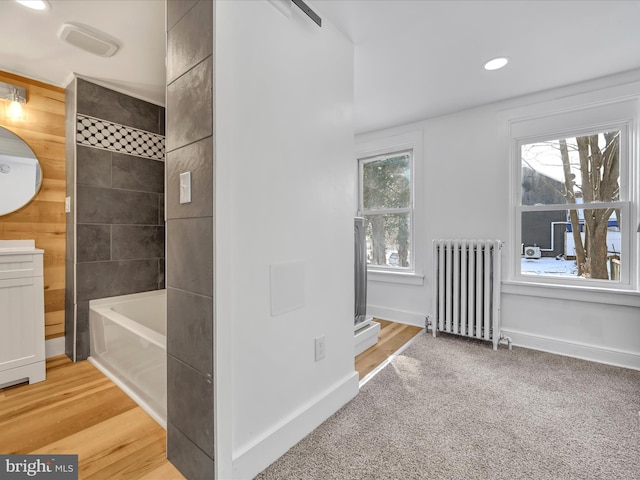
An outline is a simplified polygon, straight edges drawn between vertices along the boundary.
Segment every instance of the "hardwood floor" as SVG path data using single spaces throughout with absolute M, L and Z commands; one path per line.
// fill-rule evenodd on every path
M 79 479 L 86 480 L 182 480 L 185 479 L 166 458 L 166 432 L 121 390 L 86 360 L 73 364 L 65 355 L 47 359 L 47 380 L 33 385 L 23 384 L 0 389 L 0 454 L 77 454 L 79 462 Z M 368 349 L 356 357 L 356 368 L 361 379 L 419 332 L 420 328 L 376 319 L 381 325 L 378 344 Z
M 420 332 L 423 328 L 388 321 L 379 319 L 373 319 L 381 325 L 377 344 L 364 351 L 355 358 L 355 370 L 359 372 L 359 378 L 360 380 L 373 370 L 412 338 Z
M 45 453 L 52 454 L 77 454 L 79 462 L 79 478 L 89 480 L 119 479 L 124 480 L 179 480 L 184 478 L 166 458 L 166 432 L 122 391 L 87 361 L 72 363 L 65 355 L 47 360 L 47 380 L 33 385 L 23 384 L 0 389 L 0 453 L 9 454 Z

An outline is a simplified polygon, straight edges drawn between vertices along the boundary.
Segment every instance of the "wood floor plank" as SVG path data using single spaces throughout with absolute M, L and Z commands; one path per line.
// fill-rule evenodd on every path
M 31 398 L 39 399 L 47 396 L 48 393 L 56 391 L 66 391 L 71 383 L 80 386 L 91 380 L 103 380 L 107 377 L 95 377 L 95 370 L 89 362 L 80 362 L 73 364 L 68 358 L 60 359 L 56 356 L 56 360 L 47 361 L 47 381 L 30 385 L 26 384 L 22 384 L 0 389 L 0 397 L 3 401 L 3 405 L 0 406 L 0 410 L 7 408 L 5 402 L 12 398 L 18 398 L 22 397 L 21 402 Z M 66 369 L 73 366 L 73 373 L 71 376 Z
M 381 330 L 383 330 L 390 326 L 395 325 L 393 324 L 400 325 L 396 323 L 391 321 L 376 318 L 373 320 L 381 325 Z
M 422 328 L 415 326 L 406 325 L 379 319 L 373 319 L 381 325 L 377 344 L 373 346 L 356 356 L 355 363 L 355 368 L 359 374 L 359 378 L 362 379 L 412 338 L 420 332 Z
M 50 357 L 46 359 L 47 373 L 48 374 L 57 370 L 64 369 L 70 367 L 73 363 L 66 355 L 62 354 L 61 355 Z M 78 365 L 82 364 L 81 362 L 74 365 Z
M 155 421 L 139 408 L 134 408 L 125 412 L 33 451 L 32 453 L 77 454 L 79 458 L 79 470 L 82 478 L 98 473 L 152 443 L 158 440 L 164 441 L 166 433 Z
M 89 475 L 82 475 L 82 480 L 102 480 L 106 479 L 115 480 L 138 480 L 145 473 L 150 470 L 154 470 L 164 462 L 166 455 L 166 442 L 165 438 L 159 438 L 140 446 L 132 453 L 123 457 L 117 461 L 112 463 Z
M 166 459 L 160 466 L 148 472 L 137 480 L 156 480 L 160 479 L 165 480 L 183 480 L 184 478 L 174 466 Z
M 392 352 L 398 349 L 403 344 L 398 341 L 399 336 L 406 335 L 406 332 L 413 332 L 413 329 L 419 327 L 412 327 L 408 325 L 396 324 L 388 326 L 386 329 L 381 329 L 378 339 L 378 343 L 361 353 L 361 359 L 371 355 L 377 356 L 381 349 L 392 349 Z
M 403 345 L 419 332 L 421 330 L 419 329 L 415 332 L 404 330 L 402 335 L 394 336 L 394 343 L 383 345 L 376 349 L 367 353 L 360 361 L 359 365 L 364 374 L 359 378 L 363 378 L 368 373 L 373 370 L 393 354 Z
M 65 355 L 47 359 L 47 380 L 33 385 L 23 384 L 0 389 L 0 450 L 3 454 L 23 453 L 77 454 L 79 459 L 79 479 L 100 480 L 184 480 L 184 478 L 166 458 L 166 432 L 123 392 L 87 361 L 72 363 Z
M 113 385 L 105 378 L 96 379 L 81 376 L 70 380 L 63 379 L 58 383 L 45 385 L 40 383 L 27 386 L 29 387 L 13 395 L 9 392 L 6 397 L 6 401 L 2 402 L 3 406 L 0 410 L 0 424 L 22 413 L 37 414 L 49 409 L 53 405 L 62 406 L 68 403 L 77 401 L 88 395 L 93 395 L 106 389 L 110 389 Z
M 398 333 L 407 329 L 411 329 L 412 326 L 404 324 L 398 323 L 391 323 L 383 328 L 381 327 L 379 338 L 379 342 L 384 342 L 391 338 L 395 337 Z M 417 328 L 419 327 L 412 327 Z
M 50 443 L 54 442 L 137 406 L 128 398 L 122 398 L 122 391 L 114 385 L 107 388 L 96 389 L 81 396 L 62 402 L 53 403 L 32 411 L 24 412 L 0 423 L 0 430 L 3 434 L 0 440 L 0 451 L 4 453 L 27 453 Z

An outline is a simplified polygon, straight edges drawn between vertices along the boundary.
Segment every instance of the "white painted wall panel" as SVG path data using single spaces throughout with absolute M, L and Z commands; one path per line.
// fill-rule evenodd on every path
M 232 441 L 232 451 L 223 450 L 217 462 L 232 457 L 234 478 L 251 478 L 357 392 L 357 380 L 353 357 L 353 213 L 355 182 L 352 160 L 353 144 L 353 45 L 326 20 L 320 29 L 295 6 L 289 18 L 268 2 L 217 2 L 216 49 L 216 259 L 218 284 L 216 288 L 216 331 L 225 345 L 217 344 L 218 422 L 219 435 Z M 304 265 L 304 292 L 297 292 L 296 309 L 271 316 L 270 266 L 294 261 Z M 314 362 L 314 338 L 323 335 L 326 339 L 326 359 Z

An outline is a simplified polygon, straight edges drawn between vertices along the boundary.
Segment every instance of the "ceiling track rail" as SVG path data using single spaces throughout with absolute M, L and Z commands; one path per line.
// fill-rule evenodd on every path
M 322 26 L 322 19 L 302 0 L 291 0 L 297 6 L 313 21 L 320 27 Z

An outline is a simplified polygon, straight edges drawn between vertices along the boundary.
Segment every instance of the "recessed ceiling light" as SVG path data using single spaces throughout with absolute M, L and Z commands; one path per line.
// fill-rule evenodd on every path
M 496 70 L 502 68 L 507 65 L 508 61 L 509 63 L 509 58 L 505 57 L 500 57 L 490 60 L 484 64 L 484 69 L 489 70 Z
M 49 9 L 49 5 L 47 1 L 45 0 L 16 0 L 17 2 L 18 3 L 28 8 L 36 10 L 45 10 Z

